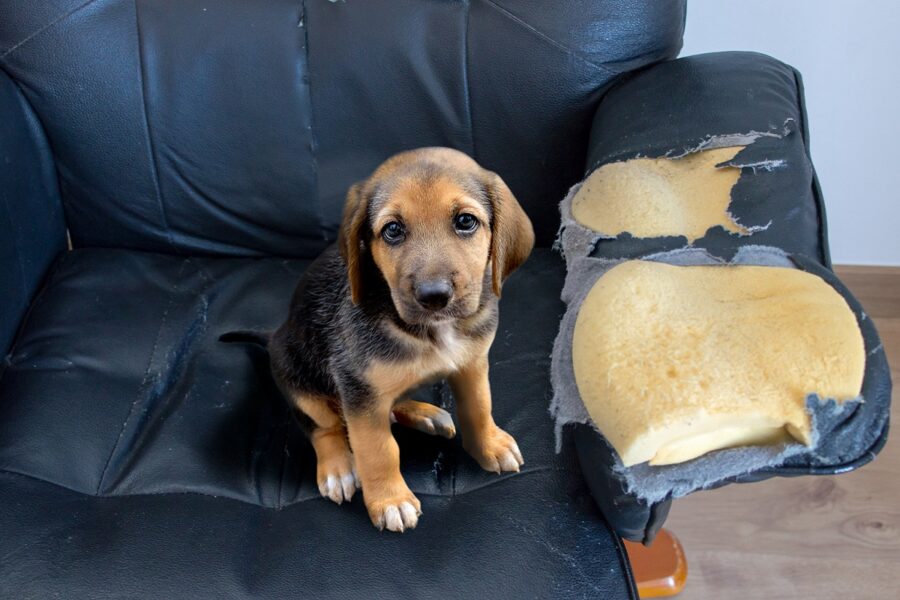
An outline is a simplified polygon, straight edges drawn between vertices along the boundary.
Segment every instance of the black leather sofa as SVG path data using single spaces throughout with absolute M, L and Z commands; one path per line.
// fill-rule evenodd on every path
M 589 134 L 605 92 L 628 74 L 673 59 L 681 47 L 685 2 L 672 0 L 581 0 L 548 6 L 535 0 L 53 0 L 2 0 L 0 6 L 0 305 L 0 589 L 6 598 L 471 597 L 636 598 L 623 546 L 590 494 L 570 438 L 557 455 L 548 408 L 550 351 L 564 307 L 559 296 L 566 268 L 551 247 L 559 225 L 557 204 L 588 165 Z M 448 145 L 468 152 L 507 181 L 534 221 L 538 248 L 503 290 L 500 328 L 490 359 L 497 422 L 516 435 L 527 461 L 522 473 L 500 476 L 484 473 L 458 443 L 397 429 L 405 478 L 423 503 L 424 516 L 414 533 L 381 534 L 371 526 L 359 498 L 341 508 L 319 497 L 314 480 L 314 454 L 270 380 L 263 351 L 217 341 L 227 330 L 271 328 L 281 322 L 291 290 L 308 263 L 334 239 L 346 188 L 396 151 L 427 145 Z M 445 385 L 422 390 L 423 397 L 453 408 Z

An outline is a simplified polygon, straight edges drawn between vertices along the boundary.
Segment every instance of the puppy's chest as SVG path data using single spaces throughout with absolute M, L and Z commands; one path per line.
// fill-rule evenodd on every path
M 426 381 L 457 371 L 469 362 L 480 349 L 480 344 L 451 327 L 435 327 L 429 340 L 416 340 L 412 345 L 411 357 L 396 361 L 384 362 L 378 361 L 370 365 L 367 373 L 370 384 L 376 388 L 380 394 L 396 397 L 408 390 Z
M 433 341 L 423 354 L 423 359 L 427 364 L 422 367 L 431 366 L 438 372 L 456 371 L 464 365 L 469 359 L 474 346 L 472 339 L 460 333 L 454 328 L 449 326 L 443 327 L 438 326 L 433 330 Z

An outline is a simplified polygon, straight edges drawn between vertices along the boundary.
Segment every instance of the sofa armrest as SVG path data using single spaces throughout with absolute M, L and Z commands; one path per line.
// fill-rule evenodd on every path
M 0 71 L 0 193 L 0 290 L 4 291 L 0 305 L 0 355 L 5 355 L 10 349 L 18 327 L 54 258 L 66 247 L 65 227 L 53 158 L 39 122 L 16 85 L 4 72 Z
M 624 76 L 603 95 L 593 122 L 586 165 L 586 176 L 603 164 L 636 158 L 680 157 L 695 151 L 728 146 L 745 146 L 727 165 L 741 168 L 741 176 L 731 191 L 730 213 L 743 225 L 752 226 L 752 235 L 738 236 L 714 227 L 691 245 L 728 261 L 742 245 L 773 246 L 830 274 L 830 265 L 824 209 L 820 190 L 810 156 L 802 82 L 798 71 L 768 56 L 746 52 L 725 52 L 687 57 L 662 63 Z M 612 449 L 590 425 L 575 424 L 574 440 L 584 475 L 602 512 L 616 531 L 628 539 L 650 543 L 665 520 L 673 497 L 683 494 L 676 492 L 651 502 L 638 497 L 620 474 Z M 597 239 L 589 250 L 591 256 L 610 259 L 635 258 L 687 246 L 686 237 L 638 238 L 621 233 L 618 237 Z M 746 481 L 780 475 L 792 475 L 798 466 L 785 465 L 730 480 Z M 870 381 L 889 381 L 886 364 L 873 360 Z M 841 469 L 831 466 L 802 472 L 827 474 Z M 566 250 L 567 261 L 576 257 Z M 567 247 L 564 231 L 562 245 Z

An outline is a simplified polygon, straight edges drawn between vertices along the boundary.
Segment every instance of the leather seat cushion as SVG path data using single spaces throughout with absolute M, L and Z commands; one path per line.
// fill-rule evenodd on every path
M 433 594 L 460 584 L 469 593 L 495 591 L 498 576 L 511 594 L 546 596 L 606 590 L 604 597 L 629 597 L 633 592 L 621 548 L 594 506 L 569 446 L 557 455 L 548 412 L 550 351 L 563 306 L 558 297 L 565 271 L 560 257 L 539 249 L 503 290 L 500 328 L 490 356 L 496 422 L 516 436 L 527 462 L 521 473 L 499 476 L 482 471 L 455 441 L 396 427 L 404 477 L 423 502 L 424 518 L 405 544 L 371 527 L 358 495 L 349 506 L 337 507 L 317 494 L 314 453 L 270 379 L 266 355 L 258 346 L 218 342 L 220 334 L 237 329 L 272 329 L 284 318 L 290 294 L 308 262 L 304 260 L 195 258 L 106 249 L 85 249 L 66 253 L 57 263 L 19 333 L 0 385 L 0 528 L 5 533 L 0 553 L 18 552 L 38 570 L 72 564 L 74 548 L 58 548 L 77 531 L 79 560 L 102 567 L 117 552 L 157 552 L 155 566 L 128 559 L 128 569 L 144 569 L 151 580 L 167 569 L 173 579 L 160 582 L 160 591 L 203 580 L 209 592 L 232 594 L 248 585 L 239 575 L 246 562 L 267 562 L 256 583 L 271 592 L 291 584 L 292 561 L 315 561 L 339 583 L 320 591 L 336 593 L 381 586 L 388 597 L 431 584 Z M 445 384 L 420 389 L 418 396 L 453 407 Z M 427 575 L 398 580 L 396 559 L 402 554 Z M 81 581 L 90 569 L 66 567 L 76 589 L 94 590 L 97 582 Z M 199 556 L 202 573 L 174 563 Z M 27 545 L 34 532 L 46 537 L 47 544 Z M 36 573 L 17 567 L 18 577 L 32 580 Z M 125 589 L 142 579 L 121 575 Z M 35 524 L 38 519 L 51 519 L 52 526 Z M 1 566 L 0 577 L 16 577 Z M 353 552 L 370 544 L 374 552 Z

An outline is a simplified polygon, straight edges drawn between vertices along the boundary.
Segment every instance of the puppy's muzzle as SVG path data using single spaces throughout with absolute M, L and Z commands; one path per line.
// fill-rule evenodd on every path
M 445 308 L 449 303 L 453 295 L 453 287 L 449 281 L 442 279 L 426 281 L 417 284 L 415 288 L 415 298 L 419 305 L 427 310 L 436 311 Z

